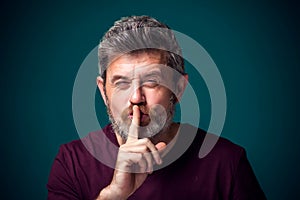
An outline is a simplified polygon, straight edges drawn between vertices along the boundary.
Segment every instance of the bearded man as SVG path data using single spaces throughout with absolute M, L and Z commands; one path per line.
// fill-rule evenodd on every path
M 205 158 L 199 158 L 198 153 L 206 136 L 214 137 L 213 135 L 190 125 L 173 122 L 175 104 L 179 103 L 188 82 L 188 76 L 185 72 L 181 50 L 171 29 L 166 25 L 149 16 L 130 16 L 115 22 L 114 26 L 109 29 L 100 43 L 98 54 L 100 75 L 97 79 L 97 84 L 103 98 L 111 124 L 98 131 L 90 133 L 86 138 L 62 145 L 52 167 L 48 183 L 48 199 L 170 199 L 203 199 L 207 200 L 222 199 L 266 199 L 260 187 L 249 163 L 244 149 L 223 138 L 219 138 L 211 152 Z

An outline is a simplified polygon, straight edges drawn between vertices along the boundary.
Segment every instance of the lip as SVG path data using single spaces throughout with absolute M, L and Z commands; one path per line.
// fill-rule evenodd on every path
M 143 124 L 148 122 L 150 118 L 148 114 L 143 114 L 145 113 L 140 112 L 140 123 Z M 128 115 L 128 118 L 132 120 L 133 118 L 133 113 L 132 113 Z

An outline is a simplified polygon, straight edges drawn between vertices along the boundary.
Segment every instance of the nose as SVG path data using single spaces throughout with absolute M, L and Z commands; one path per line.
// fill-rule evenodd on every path
M 130 103 L 134 105 L 144 104 L 145 102 L 145 97 L 143 92 L 143 88 L 142 87 L 138 87 L 134 89 L 132 94 L 130 98 Z

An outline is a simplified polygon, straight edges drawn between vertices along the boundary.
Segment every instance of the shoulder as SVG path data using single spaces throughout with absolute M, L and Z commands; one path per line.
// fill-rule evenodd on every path
M 93 154 L 96 149 L 100 146 L 100 147 L 104 147 L 108 145 L 112 146 L 116 146 L 116 140 L 110 124 L 101 129 L 93 132 L 91 132 L 86 136 L 80 139 L 74 140 L 68 143 L 60 145 L 58 156 L 57 157 L 65 160 L 69 158 L 67 157 L 72 157 L 72 159 L 84 158 L 87 156 L 91 156 L 87 154 Z
M 232 141 L 221 136 L 215 136 L 215 135 L 212 137 L 218 137 L 217 142 L 213 149 L 212 153 L 218 153 L 218 154 L 223 156 L 228 155 L 240 157 L 245 151 L 244 147 L 241 146 L 233 142 Z M 213 135 L 211 134 L 206 134 L 209 135 Z
M 185 162 L 190 162 L 195 168 L 199 170 L 199 173 L 204 170 L 205 171 L 210 171 L 212 176 L 215 174 L 223 173 L 223 177 L 227 177 L 228 180 L 235 176 L 236 172 L 240 165 L 240 163 L 247 159 L 245 149 L 242 147 L 223 137 L 213 134 L 207 132 L 199 128 L 192 127 L 188 124 L 188 130 L 196 130 L 196 134 L 192 143 L 184 155 Z
M 239 160 L 240 157 L 244 154 L 245 154 L 245 149 L 241 146 L 232 142 L 230 140 L 218 135 L 212 133 L 208 133 L 208 132 L 190 125 L 185 124 L 183 129 L 185 130 L 184 136 L 188 131 L 189 135 L 195 133 L 195 136 L 189 136 L 194 138 L 189 149 L 190 153 L 197 155 L 200 159 L 205 158 L 224 160 L 227 159 L 228 161 L 231 160 Z
M 74 166 L 78 163 L 85 166 L 95 162 L 100 162 L 108 166 L 114 166 L 117 155 L 118 149 L 119 148 L 116 137 L 114 133 L 110 124 L 100 130 L 89 133 L 88 135 L 81 139 L 72 141 L 68 143 L 61 145 L 58 153 L 55 160 L 58 160 L 65 164 L 69 168 Z
M 104 146 L 98 145 L 99 140 L 106 138 L 106 142 L 113 138 L 113 133 L 109 132 L 109 126 L 102 129 L 102 130 L 89 133 L 86 137 L 61 145 L 58 153 L 56 156 L 52 166 L 47 185 L 49 193 L 48 198 L 57 199 L 62 195 L 66 197 L 66 199 L 92 199 L 91 197 L 99 192 L 100 184 L 107 184 L 112 173 L 111 169 L 105 165 L 109 162 L 110 165 L 113 161 L 113 156 L 102 157 L 101 158 Z M 102 163 L 103 159 L 107 163 Z M 93 185 L 92 190 L 89 186 Z M 98 181 L 102 179 L 102 183 Z
M 204 177 L 205 185 L 211 184 L 212 188 L 217 184 L 222 184 L 222 195 L 227 197 L 231 195 L 232 199 L 266 199 L 262 191 L 249 162 L 244 148 L 223 137 L 209 133 L 201 129 L 197 128 L 197 133 L 193 142 L 187 152 L 187 157 L 186 161 L 189 161 L 191 168 L 193 172 L 197 171 L 199 176 Z

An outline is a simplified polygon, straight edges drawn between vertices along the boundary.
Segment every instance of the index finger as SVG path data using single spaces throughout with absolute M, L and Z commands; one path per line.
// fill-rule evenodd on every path
M 136 105 L 134 105 L 133 108 L 133 115 L 132 122 L 129 129 L 128 137 L 127 142 L 129 141 L 133 141 L 138 139 L 138 127 L 140 123 L 140 111 L 138 106 Z

